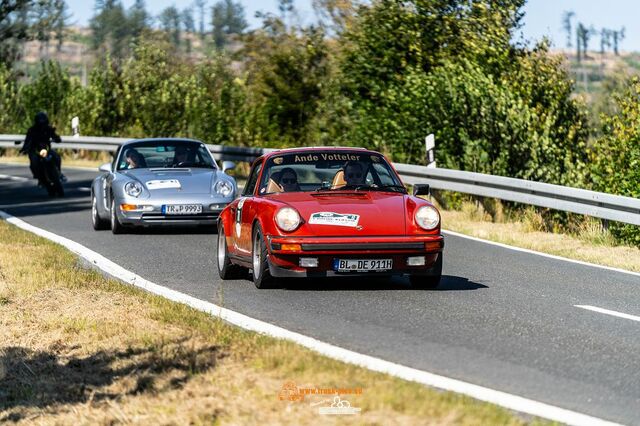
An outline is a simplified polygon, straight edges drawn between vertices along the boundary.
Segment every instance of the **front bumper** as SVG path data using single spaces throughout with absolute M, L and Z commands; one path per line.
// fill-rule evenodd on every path
M 361 237 L 313 237 L 301 238 L 273 236 L 268 237 L 269 267 L 271 275 L 275 277 L 319 277 L 342 276 L 383 275 L 429 275 L 444 247 L 444 239 L 442 235 L 421 236 Z M 391 269 L 383 271 L 367 272 L 352 271 L 346 272 L 338 272 L 333 269 L 334 259 L 392 259 L 393 265 Z M 318 267 L 300 267 L 300 258 L 316 258 L 318 262 Z M 413 266 L 408 264 L 408 258 L 424 257 L 424 265 Z
M 192 199 L 183 199 L 179 201 L 157 201 L 124 199 L 116 203 L 116 213 L 120 222 L 124 225 L 138 226 L 175 225 L 214 225 L 216 224 L 221 212 L 230 201 L 226 200 L 222 202 L 214 200 Z M 170 215 L 162 213 L 162 206 L 168 204 L 198 204 L 202 205 L 202 213 L 183 215 Z M 133 205 L 144 206 L 137 210 L 127 211 L 121 208 L 121 204 L 129 204 Z

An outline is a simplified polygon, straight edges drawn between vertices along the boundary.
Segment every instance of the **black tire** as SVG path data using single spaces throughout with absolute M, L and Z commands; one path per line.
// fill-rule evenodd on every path
M 244 275 L 246 278 L 247 271 L 245 268 L 232 264 L 229 257 L 226 241 L 226 235 L 222 223 L 219 224 L 218 231 L 218 237 L 217 252 L 216 256 L 219 275 L 222 280 L 234 279 L 243 277 Z
M 64 189 L 60 180 L 61 179 L 59 179 L 54 182 L 54 190 L 56 195 L 60 197 L 64 197 L 65 193 L 64 194 Z
M 108 229 L 109 225 L 109 221 L 107 221 L 101 218 L 98 213 L 97 200 L 94 194 L 92 193 L 92 224 L 94 230 L 103 230 Z
M 409 277 L 412 287 L 420 289 L 436 289 L 439 285 L 441 280 L 442 274 L 443 256 L 442 252 L 438 254 L 436 262 L 433 267 L 428 270 L 427 274 L 419 275 L 412 275 Z
M 113 234 L 121 234 L 125 233 L 126 229 L 125 228 L 119 221 L 117 217 L 116 211 L 115 198 L 112 197 L 111 204 L 110 215 L 110 219 L 111 229 Z
M 256 224 L 253 232 L 252 241 L 252 278 L 255 286 L 259 289 L 273 288 L 274 280 L 269 271 L 267 254 L 268 255 L 266 244 L 264 240 L 260 224 Z
M 47 192 L 50 197 L 55 197 L 56 195 L 56 191 L 54 187 L 48 182 L 44 182 L 43 184 L 46 189 Z

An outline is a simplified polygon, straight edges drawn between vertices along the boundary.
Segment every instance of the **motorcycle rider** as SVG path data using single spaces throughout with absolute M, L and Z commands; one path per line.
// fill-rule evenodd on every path
M 52 157 L 59 172 L 62 181 L 66 181 L 66 177 L 61 172 L 61 159 L 58 153 L 51 148 L 51 141 L 60 143 L 61 139 L 54 127 L 50 126 L 48 117 L 46 113 L 41 111 L 36 114 L 34 120 L 34 125 L 28 129 L 23 147 L 20 152 L 25 153 L 29 156 L 30 162 L 30 169 L 34 178 L 40 180 L 40 176 L 41 172 L 38 168 L 38 157 L 41 150 L 46 149 Z

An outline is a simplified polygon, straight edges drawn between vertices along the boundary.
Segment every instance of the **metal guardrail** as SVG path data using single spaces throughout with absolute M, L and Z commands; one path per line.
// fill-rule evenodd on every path
M 404 164 L 393 164 L 406 183 L 428 183 L 431 188 L 459 192 L 559 210 L 637 225 L 640 225 L 640 199 L 532 181 L 456 170 L 431 168 L 420 166 Z
M 67 136 L 61 136 L 62 142 L 52 144 L 55 149 L 63 149 L 115 152 L 122 143 L 132 140 L 132 138 L 98 137 L 84 136 L 79 137 Z M 207 147 L 217 160 L 242 161 L 250 162 L 261 155 L 273 149 L 242 147 L 208 144 Z M 25 137 L 24 135 L 0 135 L 0 148 L 20 148 Z
M 456 170 L 432 168 L 414 165 L 394 163 L 394 166 L 405 182 L 410 184 L 427 183 L 432 188 L 459 192 L 570 212 L 637 225 L 640 225 L 640 199 L 633 198 L 568 187 L 518 179 Z M 114 152 L 122 143 L 132 139 L 124 138 L 92 137 L 70 137 L 62 136 L 62 143 L 54 145 L 62 149 L 79 149 Z M 225 146 L 223 145 L 206 145 L 217 160 L 245 161 L 249 162 L 272 149 Z M 0 135 L 0 147 L 11 148 L 18 148 L 15 142 L 24 140 L 24 135 Z

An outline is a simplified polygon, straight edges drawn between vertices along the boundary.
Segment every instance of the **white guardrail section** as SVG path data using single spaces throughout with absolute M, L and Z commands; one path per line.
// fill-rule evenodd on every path
M 519 179 L 446 169 L 430 168 L 422 166 L 394 163 L 394 166 L 405 182 L 410 184 L 427 183 L 431 188 L 459 192 L 570 212 L 636 225 L 640 225 L 640 199 L 609 194 Z M 71 137 L 63 136 L 61 144 L 54 144 L 54 147 L 62 149 L 79 149 L 114 152 L 121 144 L 131 139 L 125 138 L 95 137 Z M 237 147 L 218 145 L 206 145 L 217 160 L 244 161 L 249 162 L 271 149 Z M 0 135 L 0 148 L 19 148 L 24 139 L 24 135 Z

